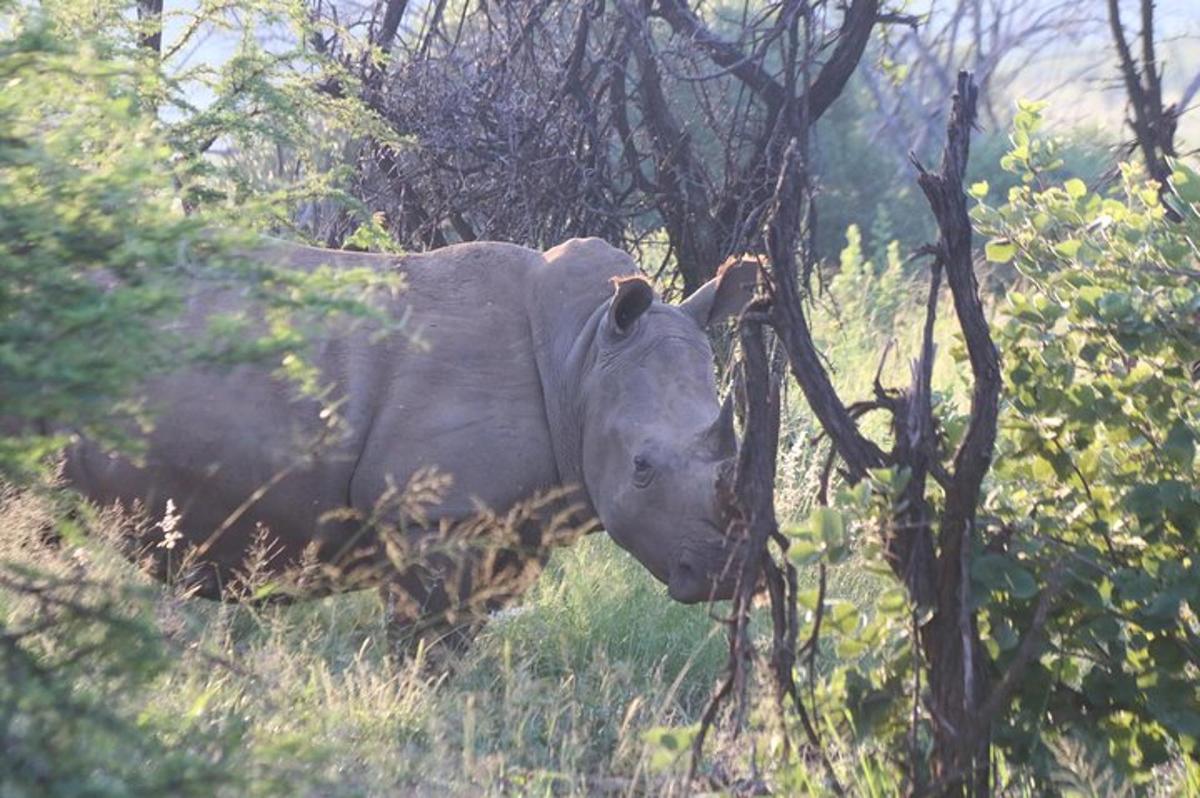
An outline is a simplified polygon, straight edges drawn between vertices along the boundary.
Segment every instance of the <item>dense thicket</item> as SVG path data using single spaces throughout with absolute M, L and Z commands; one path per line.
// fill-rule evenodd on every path
M 236 256 L 248 233 L 265 232 L 333 246 L 395 251 L 490 237 L 541 247 L 573 235 L 599 235 L 629 247 L 665 289 L 688 293 L 732 254 L 770 252 L 795 295 L 791 329 L 811 321 L 808 373 L 862 402 L 807 411 L 795 391 L 784 405 L 777 465 L 780 561 L 822 576 L 794 585 L 788 656 L 741 629 L 751 650 L 786 668 L 796 704 L 816 722 L 732 713 L 754 737 L 723 749 L 732 764 L 780 784 L 830 789 L 862 768 L 855 758 L 884 750 L 895 789 L 986 790 L 1005 778 L 1035 793 L 1058 789 L 1064 751 L 1079 747 L 1112 771 L 1111 785 L 1145 792 L 1171 771 L 1192 774 L 1200 723 L 1200 575 L 1197 571 L 1200 271 L 1200 173 L 1184 147 L 1158 141 L 1180 111 L 1166 113 L 1152 45 L 1120 62 L 1135 97 L 1134 130 L 1154 128 L 1147 168 L 1125 164 L 1104 175 L 1102 150 L 1044 134 L 1037 104 L 1008 113 L 1005 60 L 1059 32 L 1085 30 L 1071 4 L 1050 3 L 1033 19 L 1026 0 L 991 3 L 995 26 L 970 25 L 986 4 L 962 1 L 949 18 L 918 19 L 877 0 L 828 3 L 544 2 L 255 3 L 181 10 L 153 2 L 0 2 L 0 471 L 8 485 L 37 489 L 67 436 L 81 432 L 122 447 L 151 416 L 138 400 L 139 381 L 173 368 L 264 359 L 307 392 L 321 392 L 303 357 L 306 337 L 335 315 L 368 315 L 379 274 L 319 271 L 304 279 Z M 305 784 L 306 773 L 238 755 L 256 731 L 239 723 L 251 681 L 212 717 L 205 706 L 225 688 L 202 675 L 208 652 L 187 658 L 145 590 L 93 579 L 86 563 L 0 570 L 0 792 L 61 795 L 270 790 Z M 944 261 L 925 272 L 913 252 L 948 258 L 949 244 L 921 249 L 937 232 L 902 151 L 938 145 L 953 74 L 964 61 L 977 69 L 980 109 L 992 129 L 975 143 L 968 189 L 978 238 L 958 242 L 958 280 L 980 275 L 1002 368 L 993 469 L 973 467 L 969 507 L 954 507 L 957 454 L 973 425 L 966 375 L 979 351 L 950 329 L 938 291 Z M 266 328 L 222 318 L 203 342 L 163 334 L 189 282 L 235 282 L 263 299 Z M 931 561 L 960 564 L 950 602 L 936 603 L 895 542 L 920 538 Z M 664 711 L 645 721 L 648 758 L 680 752 L 698 710 L 684 718 Z M 137 708 L 139 694 L 201 683 L 186 717 Z M 878 581 L 858 604 L 827 592 L 827 572 L 871 570 Z M 952 694 L 973 700 L 971 717 L 943 713 L 946 673 L 931 661 L 942 644 L 957 649 Z M 238 679 L 236 633 L 222 631 L 221 678 Z M 87 511 L 42 519 L 61 533 L 96 525 Z M 316 747 L 289 738 L 282 755 L 317 762 Z M 474 715 L 463 714 L 461 752 L 473 756 Z M 970 765 L 944 750 L 956 738 L 980 756 Z M 606 714 L 598 738 L 638 715 L 632 702 L 624 718 Z M 720 766 L 702 770 L 719 787 L 739 785 Z M 649 788 L 640 760 L 625 786 Z M 867 414 L 891 409 L 899 423 L 879 426 Z M 513 712 L 508 680 L 498 704 Z

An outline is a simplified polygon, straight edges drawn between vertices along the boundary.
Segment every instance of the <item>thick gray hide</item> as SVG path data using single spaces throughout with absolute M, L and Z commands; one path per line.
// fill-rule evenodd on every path
M 730 549 L 719 533 L 714 484 L 719 466 L 733 454 L 732 421 L 719 415 L 710 348 L 703 328 L 741 308 L 753 287 L 753 272 L 745 268 L 719 277 L 679 307 L 660 302 L 627 255 L 597 239 L 572 240 L 543 253 L 504 243 L 471 243 L 404 258 L 320 250 L 272 241 L 254 254 L 304 271 L 323 265 L 401 270 L 409 284 L 394 306 L 424 345 L 416 347 L 404 333 L 374 341 L 368 329 L 332 335 L 316 347 L 314 357 L 350 429 L 307 461 L 297 454 L 325 428 L 317 406 L 258 366 L 182 372 L 148 386 L 147 399 L 158 415 L 141 468 L 82 442 L 67 453 L 66 477 L 86 494 L 102 503 L 139 501 L 158 519 L 170 497 L 183 515 L 178 529 L 192 544 L 203 545 L 222 524 L 228 528 L 206 548 L 205 558 L 226 575 L 241 564 L 258 524 L 266 526 L 282 547 L 277 563 L 291 562 L 313 541 L 325 557 L 341 550 L 360 524 L 319 519 L 330 511 L 348 507 L 367 515 L 390 482 L 402 487 L 418 469 L 431 466 L 454 477 L 449 494 L 430 520 L 466 518 L 482 505 L 502 511 L 544 489 L 578 484 L 581 503 L 681 601 L 730 595 Z M 244 301 L 224 290 L 197 290 L 181 323 L 199 334 L 209 314 L 244 309 Z

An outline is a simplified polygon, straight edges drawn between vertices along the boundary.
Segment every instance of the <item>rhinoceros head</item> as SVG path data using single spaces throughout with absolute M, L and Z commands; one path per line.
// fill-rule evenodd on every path
M 583 379 L 582 460 L 584 482 L 600 521 L 612 537 L 666 585 L 672 598 L 687 603 L 731 597 L 742 558 L 742 546 L 723 535 L 716 483 L 722 468 L 731 467 L 737 450 L 731 402 L 719 407 L 712 349 L 704 329 L 742 310 L 754 290 L 755 266 L 743 262 L 729 267 L 678 306 L 661 302 L 646 279 L 631 276 L 614 281 L 614 291 L 596 331 L 591 362 Z

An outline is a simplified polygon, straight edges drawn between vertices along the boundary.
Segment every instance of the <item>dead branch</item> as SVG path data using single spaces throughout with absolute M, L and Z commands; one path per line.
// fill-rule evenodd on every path
M 1001 382 L 999 360 L 979 295 L 973 264 L 972 231 L 963 184 L 969 153 L 969 140 L 976 113 L 977 90 L 969 73 L 959 73 L 941 166 L 937 173 L 929 173 L 917 162 L 919 183 L 938 224 L 939 238 L 935 248 L 944 268 L 959 325 L 964 337 L 974 382 L 967 431 L 954 457 L 938 532 L 938 557 L 933 578 L 936 589 L 936 613 L 922 636 L 931 671 L 932 713 L 935 718 L 935 778 L 959 770 L 971 772 L 971 791 L 986 792 L 988 777 L 986 725 L 977 729 L 979 700 L 985 689 L 984 659 L 969 595 L 969 565 L 981 484 L 990 466 L 996 436 Z
M 798 144 L 794 138 L 783 154 L 783 163 L 776 189 L 777 203 L 776 216 L 792 220 L 788 224 L 771 225 L 768 235 L 768 248 L 775 287 L 775 301 L 772 307 L 772 325 L 788 353 L 791 370 L 812 409 L 849 471 L 850 478 L 855 481 L 864 477 L 870 469 L 882 467 L 889 462 L 880 447 L 860 434 L 854 419 L 837 393 L 815 345 L 796 283 L 795 242 L 795 220 L 800 218 Z
M 1140 6 L 1142 27 L 1140 34 L 1142 55 L 1140 64 L 1135 60 L 1126 36 L 1118 0 L 1108 0 L 1108 20 L 1132 116 L 1127 121 L 1135 136 L 1135 145 L 1141 152 L 1149 176 L 1158 184 L 1160 200 L 1173 193 L 1170 183 L 1171 169 L 1166 159 L 1176 156 L 1174 140 L 1178 119 L 1179 107 L 1175 105 L 1163 108 L 1160 67 L 1155 54 L 1154 33 L 1153 0 L 1141 0 Z M 1168 203 L 1164 203 L 1166 214 L 1173 221 L 1179 222 L 1181 218 Z
M 749 637 L 749 621 L 754 596 L 763 580 L 764 564 L 769 557 L 768 543 L 778 531 L 774 510 L 774 477 L 779 425 L 779 386 L 770 379 L 762 330 L 766 297 L 759 297 L 746 308 L 739 321 L 738 332 L 742 350 L 747 404 L 744 436 L 740 448 L 731 492 L 724 486 L 727 535 L 748 541 L 747 555 L 742 562 L 729 623 L 730 659 L 728 672 L 720 687 L 712 697 L 702 717 L 701 725 L 693 743 L 692 776 L 702 758 L 704 741 L 721 705 L 732 692 L 737 696 L 736 711 L 740 714 L 745 709 L 745 688 L 748 683 L 754 648 Z
M 846 11 L 833 53 L 818 73 L 812 84 L 805 93 L 804 100 L 807 107 L 804 117 L 809 125 L 819 119 L 842 92 L 847 82 L 859 63 L 878 17 L 879 0 L 853 0 Z

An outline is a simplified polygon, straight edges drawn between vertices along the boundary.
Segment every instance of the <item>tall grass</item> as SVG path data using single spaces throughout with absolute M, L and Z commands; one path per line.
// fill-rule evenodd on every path
M 85 771 L 57 785 L 57 794 L 127 794 L 139 785 L 185 784 L 163 770 L 169 764 L 151 757 L 168 749 L 204 777 L 195 794 L 239 795 L 490 794 L 593 794 L 600 792 L 686 792 L 679 780 L 686 759 L 664 763 L 645 737 L 650 729 L 694 723 L 724 665 L 725 645 L 721 627 L 704 607 L 679 606 L 633 559 L 600 534 L 556 553 L 548 568 L 519 605 L 494 617 L 449 673 L 430 674 L 418 659 L 394 668 L 385 657 L 382 611 L 376 594 L 364 592 L 287 605 L 247 606 L 181 598 L 144 576 L 105 542 L 114 530 L 101 528 L 75 545 L 46 550 L 37 539 L 50 511 L 36 495 L 8 496 L 0 509 L 0 552 L 4 573 L 22 573 L 41 583 L 83 581 L 97 586 L 127 617 L 144 624 L 165 655 L 164 663 L 135 684 L 114 683 L 103 699 L 107 709 L 160 746 L 115 752 L 125 757 L 111 760 L 100 732 L 80 726 L 72 747 L 79 757 L 56 765 Z M 0 589 L 0 611 L 5 629 L 19 628 L 39 615 L 35 598 Z M 833 594 L 863 589 L 849 572 L 834 579 Z M 88 668 L 66 676 L 82 685 L 97 678 Z M 46 635 L 47 648 L 70 646 L 78 641 Z M 0 793 L 22 794 L 0 778 Z
M 586 793 L 598 777 L 621 789 L 658 776 L 644 772 L 642 732 L 651 726 L 687 722 L 696 715 L 722 665 L 723 641 L 705 609 L 670 603 L 664 590 L 607 539 L 596 535 L 559 554 L 518 608 L 495 617 L 450 673 L 431 676 L 418 659 L 396 669 L 385 660 L 381 605 L 373 593 L 348 594 L 287 606 L 245 606 L 176 598 L 167 588 L 152 584 L 104 543 L 105 531 L 59 552 L 41 548 L 36 539 L 48 515 L 35 496 L 8 496 L 0 513 L 0 555 L 7 571 L 15 568 L 44 582 L 79 580 L 110 587 L 124 615 L 147 623 L 168 651 L 168 665 L 130 691 L 116 691 L 107 698 L 108 709 L 149 734 L 178 730 L 169 746 L 185 750 L 229 779 L 213 784 L 216 793 L 346 795 L 379 794 L 476 794 L 518 792 Z M 134 786 L 129 774 L 162 766 L 160 762 L 113 762 L 106 769 L 102 757 L 82 758 L 91 770 L 82 781 Z M 19 628 L 38 614 L 34 597 L 0 591 L 4 628 Z

